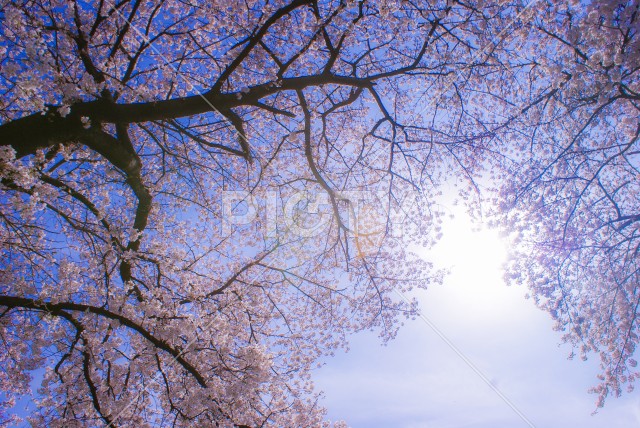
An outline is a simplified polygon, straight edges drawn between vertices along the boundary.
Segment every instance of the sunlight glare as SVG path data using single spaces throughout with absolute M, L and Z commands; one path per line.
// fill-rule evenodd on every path
M 497 231 L 473 222 L 470 216 L 462 210 L 455 210 L 453 218 L 445 220 L 442 226 L 443 237 L 432 250 L 424 253 L 424 257 L 438 268 L 446 269 L 448 273 L 445 277 L 443 288 L 433 287 L 426 294 L 427 301 L 438 301 L 442 310 L 465 314 L 476 318 L 489 319 L 509 310 L 511 299 L 521 299 L 521 290 L 516 290 L 505 285 L 503 278 L 504 265 L 507 259 L 508 245 Z

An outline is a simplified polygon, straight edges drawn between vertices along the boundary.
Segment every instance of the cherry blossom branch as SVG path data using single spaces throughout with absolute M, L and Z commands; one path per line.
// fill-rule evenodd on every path
M 116 313 L 104 308 L 82 303 L 66 302 L 53 303 L 25 297 L 0 295 L 0 306 L 4 306 L 10 308 L 22 308 L 42 311 L 54 315 L 63 316 L 64 311 L 73 311 L 82 312 L 88 314 L 93 314 L 116 321 L 125 326 L 135 331 L 151 343 L 157 348 L 166 352 L 172 356 L 187 372 L 191 374 L 201 387 L 206 388 L 207 384 L 203 375 L 189 362 L 184 357 L 182 351 L 170 345 L 163 340 L 157 337 L 140 324 L 123 315 Z

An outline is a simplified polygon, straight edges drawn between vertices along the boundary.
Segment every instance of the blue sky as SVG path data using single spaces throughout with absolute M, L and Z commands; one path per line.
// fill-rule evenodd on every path
M 426 257 L 452 269 L 443 286 L 435 285 L 418 295 L 425 314 L 480 370 L 536 428 L 557 427 L 594 427 L 624 428 L 640 426 L 640 392 L 627 393 L 620 398 L 610 397 L 605 408 L 594 415 L 596 396 L 587 392 L 596 382 L 598 356 L 594 355 L 587 361 L 566 359 L 571 350 L 567 345 L 559 346 L 561 333 L 553 331 L 551 318 L 524 298 L 525 289 L 505 286 L 500 269 L 506 253 L 504 245 L 493 231 L 473 231 L 465 215 L 458 212 L 456 220 L 447 223 L 443 241 Z M 345 419 L 352 428 L 396 427 L 401 428 L 500 428 L 529 427 L 424 321 L 418 320 L 406 324 L 396 339 L 384 348 L 374 332 L 353 336 L 351 351 L 337 355 L 315 374 L 316 386 L 326 393 L 324 403 L 332 420 Z

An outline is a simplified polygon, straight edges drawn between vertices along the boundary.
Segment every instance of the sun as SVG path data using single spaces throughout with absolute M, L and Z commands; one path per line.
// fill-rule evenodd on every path
M 504 269 L 508 254 L 508 243 L 497 231 L 475 221 L 462 209 L 452 210 L 452 217 L 443 221 L 442 229 L 443 237 L 433 248 L 422 253 L 423 257 L 433 263 L 436 267 L 444 269 L 448 272 L 444 280 L 444 284 L 447 291 L 461 296 L 466 300 L 489 307 L 493 307 L 500 304 L 504 294 L 505 283 L 503 278 Z
M 483 275 L 501 273 L 507 254 L 507 244 L 500 236 L 498 231 L 482 225 L 474 225 L 468 214 L 463 216 L 457 216 L 449 222 L 443 225 L 443 240 L 437 244 L 438 251 L 444 262 L 450 264 L 457 269 L 475 276 L 479 274 Z

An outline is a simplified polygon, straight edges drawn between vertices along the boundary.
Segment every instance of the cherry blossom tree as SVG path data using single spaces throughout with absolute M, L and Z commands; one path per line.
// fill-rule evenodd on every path
M 523 6 L 445 2 L 379 1 L 144 1 L 4 0 L 0 11 L 0 202 L 0 376 L 3 423 L 17 420 L 11 409 L 16 399 L 28 393 L 35 372 L 40 382 L 36 405 L 28 419 L 37 426 L 324 426 L 323 413 L 309 376 L 319 358 L 347 345 L 348 333 L 377 328 L 384 341 L 393 338 L 403 318 L 415 315 L 417 308 L 394 295 L 439 279 L 441 274 L 409 252 L 408 242 L 431 246 L 439 236 L 438 185 L 455 175 L 471 185 L 481 171 L 483 146 L 493 133 L 476 101 L 492 93 L 490 72 L 498 61 L 494 49 Z M 620 217 L 607 230 L 625 225 L 633 213 L 619 201 Z M 633 191 L 600 185 L 613 202 Z
M 462 181 L 462 194 L 473 208 L 490 204 L 515 239 L 509 282 L 527 284 L 536 303 L 554 317 L 565 338 L 582 357 L 599 352 L 603 370 L 596 392 L 600 403 L 636 381 L 637 312 L 640 299 L 637 270 L 639 203 L 639 5 L 637 1 L 529 2 L 316 1 L 312 0 L 236 2 L 196 1 L 5 1 L 0 1 L 0 250 L 0 425 L 18 421 L 12 407 L 36 377 L 40 385 L 29 420 L 37 426 L 327 426 L 309 375 L 320 359 L 347 345 L 349 333 L 376 328 L 383 340 L 392 340 L 404 317 L 414 317 L 418 307 L 395 294 L 441 280 L 441 273 L 410 252 L 411 245 L 432 246 L 440 234 L 437 200 L 443 181 Z M 478 201 L 478 183 L 493 178 L 497 187 L 492 201 Z
M 536 2 L 527 12 L 529 16 L 502 47 L 503 69 L 508 69 L 503 90 L 504 120 L 499 151 L 504 155 L 506 174 L 501 177 L 499 202 L 506 228 L 516 234 L 515 248 L 509 275 L 510 281 L 528 284 L 535 302 L 551 314 L 564 337 L 583 358 L 593 352 L 600 354 L 602 370 L 599 382 L 593 389 L 601 407 L 608 395 L 620 395 L 625 384 L 631 390 L 639 374 L 633 356 L 638 343 L 638 313 L 640 298 L 638 261 L 640 222 L 640 142 L 640 83 L 638 70 L 640 66 L 640 4 L 636 1 L 555 2 Z

